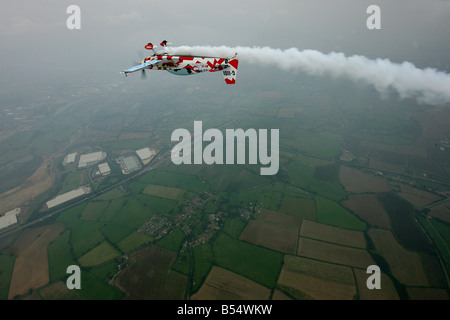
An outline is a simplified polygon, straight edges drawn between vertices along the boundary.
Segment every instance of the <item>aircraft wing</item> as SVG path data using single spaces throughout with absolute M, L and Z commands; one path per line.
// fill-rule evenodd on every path
M 125 74 L 134 72 L 147 68 L 151 66 L 156 65 L 162 62 L 162 60 L 152 60 L 132 67 L 122 71 L 122 73 L 126 73 Z

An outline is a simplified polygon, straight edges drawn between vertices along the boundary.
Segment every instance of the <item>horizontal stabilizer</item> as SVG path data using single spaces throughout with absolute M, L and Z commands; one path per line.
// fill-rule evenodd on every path
M 163 40 L 160 44 L 160 46 L 165 47 L 172 45 L 173 43 L 168 42 L 165 40 Z

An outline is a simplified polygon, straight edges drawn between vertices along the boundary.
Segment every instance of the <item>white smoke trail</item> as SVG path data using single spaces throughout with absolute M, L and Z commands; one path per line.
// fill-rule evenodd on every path
M 286 70 L 292 69 L 302 71 L 312 75 L 330 75 L 334 77 L 345 77 L 358 82 L 365 82 L 374 86 L 380 93 L 384 94 L 391 88 L 396 90 L 401 98 L 416 98 L 419 103 L 438 105 L 450 102 L 450 74 L 432 68 L 420 69 L 416 67 L 410 62 L 394 63 L 387 59 L 379 59 L 371 60 L 366 57 L 357 55 L 347 57 L 342 53 L 332 52 L 327 54 L 314 50 L 300 50 L 293 48 L 284 50 L 267 47 L 233 47 L 221 46 L 217 47 L 209 46 L 181 46 L 172 48 L 176 54 L 186 54 L 230 57 L 238 52 L 238 59 L 245 62 L 266 65 L 274 65 Z

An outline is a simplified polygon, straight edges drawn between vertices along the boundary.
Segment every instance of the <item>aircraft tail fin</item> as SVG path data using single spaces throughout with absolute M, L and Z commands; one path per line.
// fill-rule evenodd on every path
M 238 64 L 238 59 L 234 59 L 234 58 L 228 61 L 228 63 L 229 67 L 224 70 L 223 71 L 224 78 L 226 83 L 229 84 L 235 84 L 237 74 Z

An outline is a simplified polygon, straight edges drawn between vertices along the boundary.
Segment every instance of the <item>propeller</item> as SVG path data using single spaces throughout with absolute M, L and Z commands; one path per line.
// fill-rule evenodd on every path
M 137 53 L 140 61 L 141 61 L 145 58 L 144 57 L 142 50 L 138 50 Z M 141 75 L 141 79 L 145 80 L 146 78 L 146 76 L 145 69 L 142 69 Z M 134 61 L 134 65 L 137 65 L 141 63 L 141 62 Z

